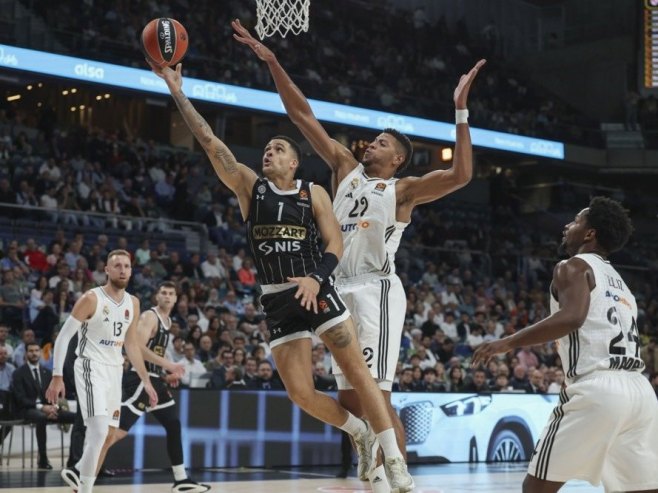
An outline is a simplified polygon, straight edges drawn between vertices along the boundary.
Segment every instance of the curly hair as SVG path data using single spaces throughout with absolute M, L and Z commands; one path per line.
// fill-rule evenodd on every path
M 385 128 L 382 132 L 390 135 L 394 137 L 404 151 L 404 159 L 396 171 L 396 174 L 401 172 L 408 166 L 411 161 L 413 154 L 413 146 L 410 140 L 407 136 L 395 129 L 391 128 Z
M 599 246 L 608 254 L 620 250 L 627 242 L 633 231 L 633 227 L 628 212 L 618 201 L 606 197 L 596 196 L 590 201 L 588 214 L 586 219 L 587 223 L 591 228 L 596 230 L 596 239 Z

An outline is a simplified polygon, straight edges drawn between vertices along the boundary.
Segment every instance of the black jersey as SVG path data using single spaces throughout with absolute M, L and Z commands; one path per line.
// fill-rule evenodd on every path
M 273 183 L 265 179 L 258 179 L 253 188 L 249 214 L 247 220 L 247 233 L 258 273 L 258 280 L 261 285 L 286 283 L 289 277 L 305 276 L 315 270 L 322 256 L 319 245 L 319 236 L 312 209 L 311 191 L 312 183 L 296 179 L 296 189 L 287 191 L 279 190 Z
M 146 347 L 161 357 L 165 357 L 166 350 L 168 345 L 169 337 L 170 333 L 168 328 L 164 325 L 163 321 L 160 317 L 155 308 L 150 308 L 155 314 L 157 318 L 157 329 L 154 335 L 149 340 Z M 159 375 L 163 373 L 163 368 L 160 366 L 145 360 L 145 365 L 148 372 Z

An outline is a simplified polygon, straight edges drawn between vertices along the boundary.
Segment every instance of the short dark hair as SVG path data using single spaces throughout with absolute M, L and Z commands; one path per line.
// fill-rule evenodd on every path
M 37 346 L 41 351 L 41 346 L 36 342 L 30 342 L 25 344 L 25 351 L 27 352 L 31 346 Z
M 160 283 L 158 287 L 158 291 L 159 291 L 163 288 L 167 288 L 174 289 L 174 291 L 178 291 L 176 289 L 176 285 L 174 282 L 170 281 L 164 281 Z
M 276 135 L 269 140 L 277 139 L 286 141 L 290 146 L 295 154 L 299 165 L 302 161 L 302 153 L 300 145 L 293 139 L 287 136 L 283 135 Z
M 597 196 L 590 201 L 588 213 L 586 219 L 587 224 L 596 231 L 596 240 L 599 246 L 608 254 L 620 250 L 627 242 L 630 236 L 633 231 L 633 227 L 627 210 L 617 201 L 603 196 Z
M 387 128 L 382 131 L 394 137 L 399 144 L 403 147 L 404 151 L 404 159 L 398 168 L 396 172 L 401 172 L 408 166 L 411 161 L 413 154 L 413 146 L 409 138 L 405 135 L 397 130 L 393 128 Z

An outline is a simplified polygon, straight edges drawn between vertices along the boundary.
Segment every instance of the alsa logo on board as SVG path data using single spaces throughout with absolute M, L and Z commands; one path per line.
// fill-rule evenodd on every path
M 76 64 L 74 67 L 74 72 L 76 76 L 85 77 L 91 79 L 103 80 L 105 76 L 103 68 L 99 67 L 86 63 Z

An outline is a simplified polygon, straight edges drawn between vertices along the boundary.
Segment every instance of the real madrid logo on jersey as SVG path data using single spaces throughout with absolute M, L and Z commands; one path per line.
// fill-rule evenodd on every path
M 103 322 L 109 322 L 109 318 L 110 310 L 108 306 L 106 305 L 105 304 L 102 311 L 104 318 Z
M 351 181 L 350 186 L 350 187 L 353 191 L 354 190 L 358 187 L 360 183 L 360 179 L 359 178 L 355 178 Z

